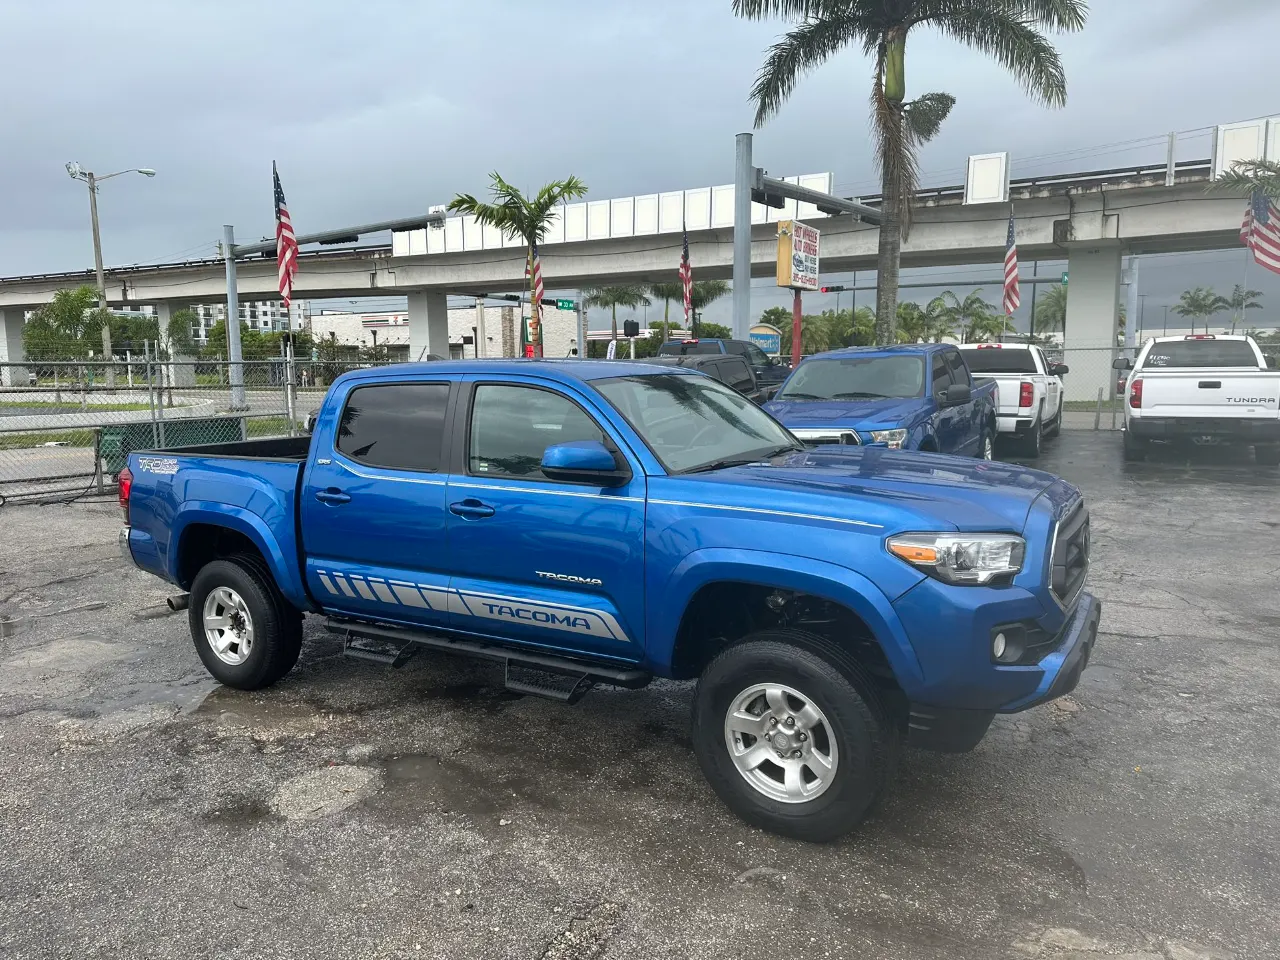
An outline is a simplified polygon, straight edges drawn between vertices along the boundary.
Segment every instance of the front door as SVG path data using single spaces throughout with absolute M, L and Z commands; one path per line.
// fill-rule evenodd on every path
M 979 456 L 983 431 L 978 404 L 973 399 L 956 407 L 955 420 L 957 434 L 954 453 L 972 456 Z M 960 350 L 946 350 L 944 356 L 954 383 L 969 385 L 972 390 L 973 380 Z
M 572 652 L 590 652 L 635 662 L 643 656 L 643 552 L 646 481 L 639 464 L 602 423 L 591 399 L 535 378 L 494 383 L 477 376 L 456 414 L 454 474 L 448 485 L 452 626 L 456 629 Z M 633 476 L 626 485 L 614 488 L 549 480 L 539 469 L 544 450 L 553 444 L 596 439 L 617 450 L 616 456 L 627 461 Z
M 951 373 L 941 353 L 935 353 L 932 358 L 932 392 L 936 407 L 934 418 L 935 431 L 939 452 L 952 454 L 957 453 L 958 408 L 946 404 L 946 393 L 953 381 Z
M 448 622 L 449 553 L 447 547 L 446 474 L 443 467 L 451 393 L 460 385 L 443 379 L 380 382 L 362 387 L 356 380 L 344 396 L 330 399 L 342 405 L 339 418 L 325 417 L 312 442 L 319 454 L 310 469 L 300 495 L 306 580 L 311 593 L 326 612 L 401 621 L 415 625 L 444 627 Z

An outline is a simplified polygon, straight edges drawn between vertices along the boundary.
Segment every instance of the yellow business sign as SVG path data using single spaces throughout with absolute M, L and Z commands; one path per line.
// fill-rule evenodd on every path
M 778 221 L 777 286 L 803 290 L 817 290 L 819 286 L 819 231 L 803 222 L 792 220 Z

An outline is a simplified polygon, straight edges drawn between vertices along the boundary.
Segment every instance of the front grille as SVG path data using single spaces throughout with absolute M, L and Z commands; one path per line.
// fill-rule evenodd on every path
M 860 439 L 855 430 L 793 429 L 792 433 L 809 446 L 822 445 L 860 445 Z
M 1090 538 L 1090 516 L 1081 502 L 1065 519 L 1060 522 L 1055 533 L 1051 564 L 1051 589 L 1059 603 L 1066 606 L 1075 600 L 1086 580 L 1089 566 Z

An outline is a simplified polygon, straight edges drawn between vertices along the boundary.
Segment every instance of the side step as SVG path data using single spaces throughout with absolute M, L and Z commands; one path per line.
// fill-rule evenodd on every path
M 544 697 L 571 704 L 575 703 L 596 684 L 605 684 L 634 689 L 645 687 L 653 677 L 647 671 L 507 647 L 475 640 L 455 639 L 439 634 L 383 624 L 371 624 L 330 617 L 326 622 L 327 631 L 345 635 L 344 653 L 348 656 L 398 667 L 405 662 L 418 645 L 454 654 L 504 663 L 506 687 L 514 692 Z

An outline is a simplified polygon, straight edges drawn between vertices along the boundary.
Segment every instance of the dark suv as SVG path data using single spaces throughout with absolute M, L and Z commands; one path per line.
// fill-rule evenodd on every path
M 778 388 L 777 384 L 761 385 L 757 380 L 753 370 L 745 358 L 721 354 L 705 354 L 686 356 L 660 356 L 644 362 L 669 366 L 679 366 L 697 370 L 723 382 L 758 404 L 768 401 Z
M 756 344 L 749 341 L 730 339 L 703 339 L 667 340 L 659 350 L 659 357 L 677 357 L 699 355 L 735 355 L 743 357 L 751 368 L 759 385 L 779 385 L 791 372 L 789 366 L 765 354 Z

